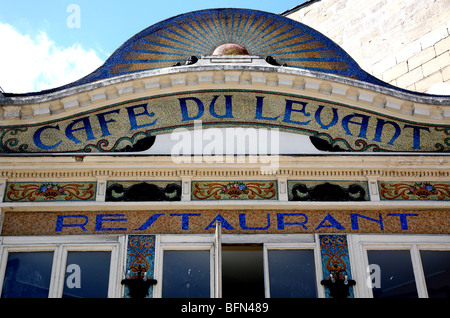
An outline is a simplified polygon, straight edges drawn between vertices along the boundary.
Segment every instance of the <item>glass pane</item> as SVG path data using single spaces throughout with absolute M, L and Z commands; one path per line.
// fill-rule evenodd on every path
M 64 283 L 63 298 L 106 298 L 108 295 L 110 264 L 111 252 L 96 251 L 94 252 L 69 252 L 67 256 L 67 261 L 65 278 Z
M 189 251 L 164 251 L 163 268 L 162 297 L 169 298 L 210 298 L 210 252 L 206 250 Z
M 53 257 L 53 252 L 35 252 L 19 253 L 15 252 L 13 253 L 9 253 L 2 293 L 2 298 L 47 298 L 49 293 L 49 288 L 51 276 Z
M 425 277 L 428 294 L 428 297 L 433 298 L 450 298 L 450 251 L 421 251 L 420 253 Z
M 316 280 L 314 257 L 314 252 L 311 250 L 268 250 L 269 279 L 270 283 L 270 298 L 313 298 L 317 297 Z
M 265 297 L 264 288 L 264 278 L 263 255 L 263 251 L 262 246 L 222 246 L 222 297 L 245 298 L 253 298 L 257 297 L 261 298 Z
M 406 250 L 373 250 L 368 252 L 369 264 L 374 264 L 378 266 L 380 273 L 376 273 L 371 274 L 374 279 L 377 279 L 378 275 L 379 274 L 380 282 L 374 282 L 373 294 L 374 298 L 414 298 L 418 297 L 414 274 L 413 271 L 410 252 Z

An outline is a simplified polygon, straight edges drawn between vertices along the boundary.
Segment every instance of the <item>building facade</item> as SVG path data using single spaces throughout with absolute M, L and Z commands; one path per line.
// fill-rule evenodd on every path
M 313 0 L 286 11 L 282 15 L 303 23 L 317 30 L 326 35 L 340 46 L 353 57 L 364 70 L 388 83 L 398 87 L 414 91 L 435 94 L 449 95 L 450 87 L 450 9 L 448 1 L 444 0 L 433 1 L 429 0 L 419 2 L 411 0 L 385 1 L 374 1 L 369 4 L 361 0 L 344 1 L 340 0 Z
M 281 15 L 245 9 L 216 9 L 188 13 L 157 23 L 129 39 L 97 71 L 69 85 L 37 93 L 19 94 L 3 93 L 0 99 L 2 105 L 0 175 L 1 184 L 0 288 L 2 297 L 221 298 L 292 298 L 449 297 L 450 231 L 449 207 L 450 193 L 449 137 L 450 96 L 420 93 L 393 86 L 364 71 L 341 47 L 309 26 Z

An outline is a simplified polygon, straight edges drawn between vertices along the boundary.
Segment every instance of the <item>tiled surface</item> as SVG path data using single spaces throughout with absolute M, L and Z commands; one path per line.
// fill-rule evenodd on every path
M 106 201 L 129 201 L 127 202 L 136 201 L 181 201 L 181 181 L 108 181 L 106 192 Z
M 34 182 L 11 182 L 6 184 L 6 189 L 4 198 L 4 202 L 24 202 L 57 201 L 80 201 L 95 200 L 96 192 L 96 182 L 44 182 L 40 183 Z
M 137 235 L 130 235 L 128 238 L 127 254 L 126 265 L 126 272 L 130 271 L 128 279 L 133 279 L 137 277 L 137 272 L 140 267 L 144 267 L 148 278 L 154 278 L 155 246 L 155 236 L 149 235 L 145 235 L 141 236 Z M 150 286 L 149 291 L 147 298 L 151 298 L 153 291 L 153 286 Z M 125 298 L 129 298 L 128 290 L 128 286 L 125 286 Z
M 231 199 L 240 200 L 265 199 L 269 200 L 278 198 L 277 193 L 277 181 L 217 181 L 213 182 L 209 181 L 194 181 L 192 184 L 192 200 L 227 200 Z
M 288 180 L 288 196 L 290 201 L 321 201 L 327 199 L 327 198 L 333 201 L 369 201 L 369 194 L 367 182 L 361 181 L 323 181 L 301 180 Z M 326 193 L 331 191 L 334 193 Z
M 446 201 L 450 200 L 450 182 L 428 181 L 409 182 L 389 181 L 379 181 L 379 191 L 381 200 L 431 200 Z
M 320 235 L 319 238 L 320 242 L 322 265 L 323 277 L 328 280 L 331 273 L 334 275 L 335 279 L 344 279 L 346 274 L 350 280 L 352 278 L 350 265 L 348 248 L 347 243 L 347 239 L 345 235 Z M 325 287 L 325 294 L 327 298 L 330 298 L 330 290 Z M 353 288 L 349 288 L 349 298 L 353 298 Z
M 271 13 L 241 9 L 213 9 L 186 13 L 158 23 L 142 31 L 125 42 L 106 62 L 101 68 L 81 80 L 78 84 L 87 83 L 92 81 L 135 72 L 173 66 L 177 63 L 183 64 L 192 56 L 199 57 L 212 54 L 216 48 L 225 43 L 233 43 L 244 47 L 252 55 L 265 56 L 272 56 L 281 64 L 285 63 L 289 66 L 353 77 L 362 80 L 378 82 L 379 81 L 362 71 L 354 60 L 332 41 L 320 33 L 305 25 L 290 19 Z
M 235 89 L 211 89 L 179 93 L 171 93 L 113 104 L 85 113 L 85 117 L 75 119 L 70 116 L 64 117 L 45 123 L 22 125 L 19 129 L 12 127 L 6 127 L 0 139 L 4 146 L 0 152 L 42 152 L 46 153 L 75 152 L 116 152 L 140 143 L 147 138 L 161 134 L 169 134 L 180 128 L 194 130 L 196 122 L 201 122 L 201 128 L 241 128 L 254 129 L 263 128 L 317 137 L 333 147 L 340 147 L 342 151 L 361 152 L 402 151 L 419 151 L 436 152 L 448 150 L 445 142 L 450 132 L 443 126 L 424 123 L 419 127 L 409 125 L 407 121 L 401 118 L 386 121 L 381 111 L 356 109 L 350 105 L 299 95 L 297 90 L 290 93 L 277 93 L 266 91 Z M 173 145 L 171 151 L 181 148 L 181 155 L 189 155 L 182 146 L 183 139 Z M 83 123 L 82 133 L 75 127 Z M 98 119 L 114 117 L 110 122 Z M 219 145 L 217 151 L 224 151 Z M 211 112 L 211 104 L 216 112 Z M 204 144 L 209 145 L 205 139 Z M 273 148 L 270 153 L 275 153 Z
M 263 234 L 314 233 L 379 233 L 386 234 L 390 233 L 417 234 L 450 234 L 450 210 L 385 210 L 381 211 L 363 210 L 352 211 L 348 210 L 337 211 L 315 210 L 236 210 L 181 210 L 139 211 L 96 211 L 60 212 L 5 212 L 2 234 L 6 236 L 23 235 L 117 234 L 177 234 L 214 233 L 215 221 L 221 221 L 223 233 Z

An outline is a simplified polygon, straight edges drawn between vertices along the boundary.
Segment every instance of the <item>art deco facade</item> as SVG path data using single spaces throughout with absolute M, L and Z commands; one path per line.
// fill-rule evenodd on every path
M 448 266 L 450 257 L 449 218 L 450 181 L 449 150 L 450 97 L 413 92 L 386 83 L 365 72 L 346 52 L 324 35 L 301 23 L 276 14 L 240 9 L 219 9 L 193 12 L 168 19 L 146 29 L 125 42 L 98 70 L 78 81 L 52 90 L 26 94 L 3 94 L 0 99 L 2 105 L 0 175 L 1 186 L 0 287 L 3 297 L 287 297 L 449 297 Z M 143 294 L 133 287 L 145 275 Z

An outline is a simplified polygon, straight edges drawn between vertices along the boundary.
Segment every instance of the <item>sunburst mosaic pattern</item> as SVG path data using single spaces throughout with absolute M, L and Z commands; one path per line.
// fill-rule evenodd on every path
M 197 58 L 214 54 L 218 52 L 230 51 L 230 47 L 234 47 L 234 55 L 238 51 L 264 58 L 271 57 L 280 65 L 314 71 L 343 76 L 391 88 L 399 89 L 380 80 L 362 70 L 354 60 L 334 42 L 319 32 L 301 23 L 279 15 L 265 12 L 246 9 L 233 9 L 212 9 L 192 12 L 176 16 L 151 26 L 132 37 L 116 50 L 104 64 L 92 73 L 72 83 L 59 87 L 39 92 L 26 93 L 29 95 L 37 95 L 56 91 L 122 75 L 130 74 L 142 71 L 160 69 L 185 64 L 193 55 Z
M 141 71 L 169 67 L 173 66 L 178 63 L 183 64 L 192 56 L 198 57 L 212 55 L 217 48 L 228 43 L 243 47 L 249 54 L 264 57 L 271 56 L 279 63 L 294 67 L 346 76 L 366 81 L 368 74 L 361 70 L 352 58 L 331 40 L 308 26 L 282 16 L 265 12 L 242 9 L 212 9 L 183 14 L 158 23 L 142 31 L 123 44 L 106 62 L 102 67 L 83 80 L 86 82 Z
M 163 28 L 157 28 L 152 32 L 143 32 L 132 45 L 127 45 L 121 56 L 122 63 L 115 65 L 111 68 L 111 73 L 119 73 L 152 69 L 171 66 L 175 63 L 185 61 L 192 55 L 196 56 L 211 55 L 218 46 L 227 43 L 233 43 L 244 47 L 251 55 L 264 56 L 270 55 L 278 61 L 292 66 L 333 71 L 349 71 L 349 64 L 344 61 L 337 50 L 326 43 L 326 39 L 319 37 L 305 27 L 301 28 L 290 20 L 277 17 L 259 12 L 232 10 L 213 10 L 187 14 L 173 19 L 162 24 Z

